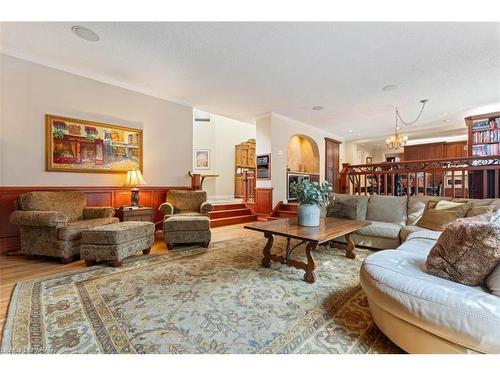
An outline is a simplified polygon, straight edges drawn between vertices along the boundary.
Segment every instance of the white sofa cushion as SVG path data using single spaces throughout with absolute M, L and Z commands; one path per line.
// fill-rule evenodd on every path
M 371 221 L 370 225 L 369 225 L 358 230 L 356 233 L 366 236 L 378 237 L 394 239 L 399 239 L 399 235 L 400 231 L 403 226 L 402 225 L 388 222 L 376 221 Z
M 435 335 L 468 348 L 484 353 L 500 353 L 500 303 L 498 297 L 490 294 L 477 287 L 467 286 L 427 274 L 424 269 L 429 244 L 434 241 L 428 238 L 415 236 L 415 238 L 408 241 L 399 250 L 384 250 L 368 256 L 363 263 L 361 270 L 361 283 L 370 300 L 388 312 Z M 425 250 L 411 251 L 410 246 L 424 246 Z

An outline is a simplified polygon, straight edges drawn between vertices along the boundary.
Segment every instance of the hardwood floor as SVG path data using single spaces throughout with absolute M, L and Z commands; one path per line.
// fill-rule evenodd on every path
M 28 260 L 22 255 L 6 256 L 4 255 L 0 257 L 0 331 L 2 330 L 6 317 L 11 294 L 16 283 L 20 281 L 54 274 L 79 269 L 85 267 L 84 261 L 78 261 L 68 264 L 62 264 L 52 258 L 37 258 Z M 212 228 L 212 243 L 232 239 L 253 236 L 258 237 L 262 235 L 243 228 L 247 223 L 228 226 Z M 168 251 L 163 240 L 157 240 L 152 248 L 151 253 L 163 253 Z

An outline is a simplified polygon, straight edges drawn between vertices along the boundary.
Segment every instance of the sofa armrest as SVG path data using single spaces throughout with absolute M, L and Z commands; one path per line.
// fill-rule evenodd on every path
M 111 207 L 85 207 L 83 211 L 83 219 L 85 220 L 89 219 L 104 218 L 113 217 L 115 213 L 115 209 Z
M 213 205 L 212 204 L 208 202 L 204 202 L 200 207 L 200 213 L 204 215 L 208 215 L 210 211 L 214 210 L 213 209 Z
M 174 213 L 174 209 L 173 205 L 167 202 L 165 202 L 161 204 L 158 209 L 164 214 L 167 215 L 171 215 Z
M 68 216 L 63 213 L 55 211 L 27 211 L 17 210 L 12 212 L 9 219 L 10 223 L 21 226 L 40 226 L 57 227 L 61 227 L 65 226 L 68 222 Z

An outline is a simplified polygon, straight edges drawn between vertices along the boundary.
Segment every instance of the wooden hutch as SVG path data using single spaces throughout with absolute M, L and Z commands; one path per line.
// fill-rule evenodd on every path
M 250 139 L 235 146 L 235 181 L 234 196 L 237 198 L 243 198 L 243 175 L 245 171 L 248 176 L 255 176 L 256 170 L 256 143 L 255 139 Z

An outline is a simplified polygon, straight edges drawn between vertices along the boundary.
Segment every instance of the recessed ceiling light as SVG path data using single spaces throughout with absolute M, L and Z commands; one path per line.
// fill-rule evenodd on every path
M 392 91 L 398 89 L 398 86 L 395 84 L 392 84 L 385 86 L 381 89 L 384 91 Z
M 451 120 L 447 119 L 444 119 L 443 122 L 449 122 Z
M 347 132 L 352 133 L 354 131 L 351 129 Z
M 97 34 L 93 31 L 83 26 L 78 25 L 74 25 L 71 29 L 75 35 L 87 41 L 89 41 L 94 42 L 99 41 L 100 38 L 98 34 Z
M 323 110 L 324 108 L 325 107 L 318 105 L 316 105 L 312 107 L 312 110 L 317 111 Z
M 447 116 L 448 114 L 449 113 L 445 112 L 440 115 L 442 116 Z

